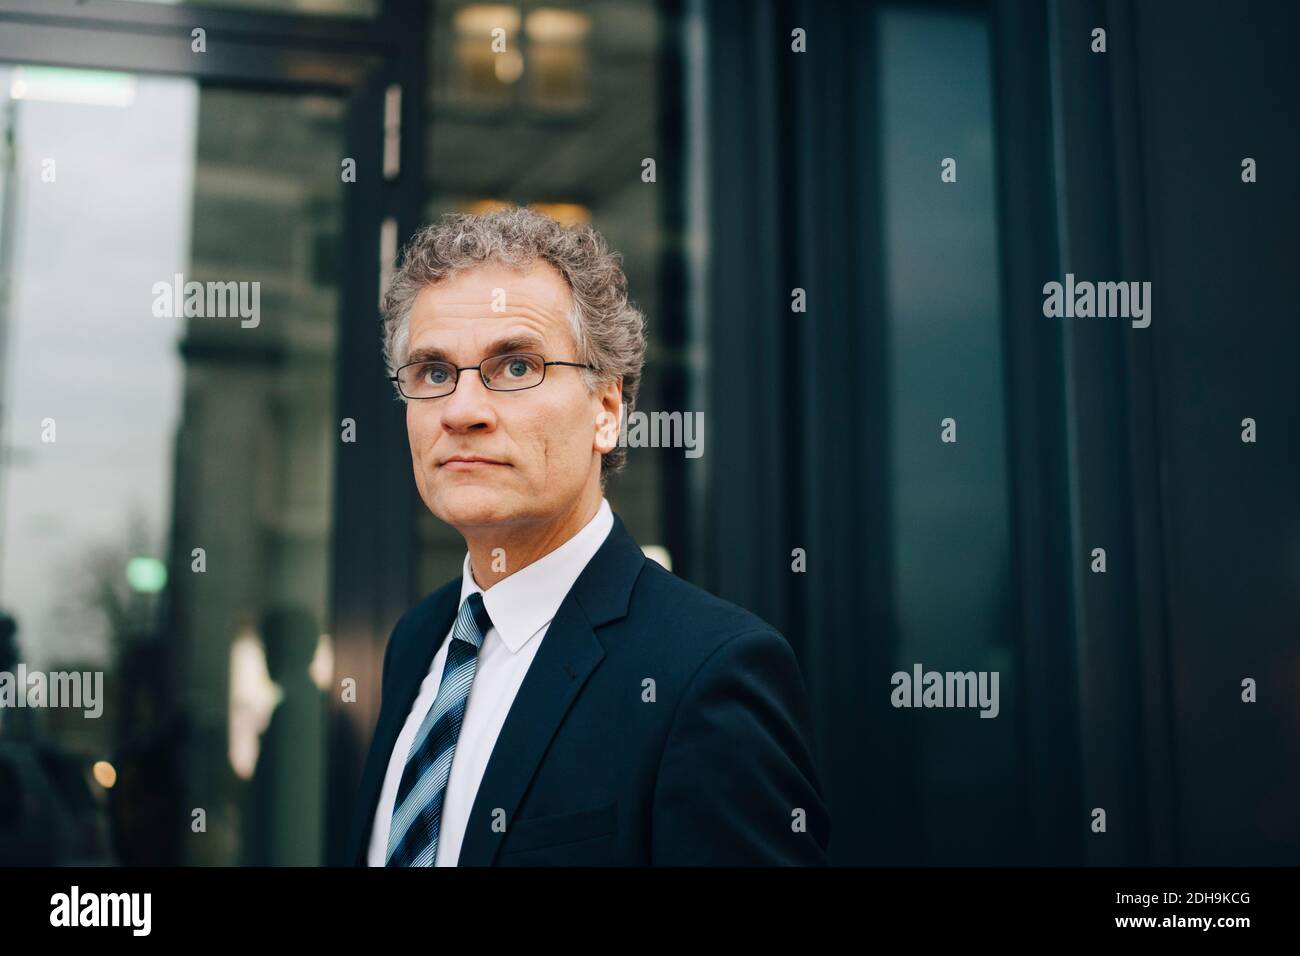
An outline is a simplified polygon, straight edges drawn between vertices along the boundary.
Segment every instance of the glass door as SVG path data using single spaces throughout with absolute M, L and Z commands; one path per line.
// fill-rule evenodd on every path
M 333 78 L 363 78 L 352 87 L 285 75 L 276 83 L 213 80 L 213 60 L 200 76 L 88 68 L 85 55 L 42 50 L 41 62 L 0 61 L 0 691 L 15 697 L 0 713 L 0 865 L 123 864 L 316 865 L 325 861 L 333 659 L 336 464 L 340 453 L 339 380 L 349 372 L 343 306 L 378 284 L 378 255 L 344 263 L 344 222 L 368 193 L 348 189 L 363 133 L 378 139 L 382 116 L 368 114 L 382 57 L 341 59 Z M 262 79 L 279 69 L 273 46 L 249 73 Z M 67 24 L 65 47 L 86 24 Z

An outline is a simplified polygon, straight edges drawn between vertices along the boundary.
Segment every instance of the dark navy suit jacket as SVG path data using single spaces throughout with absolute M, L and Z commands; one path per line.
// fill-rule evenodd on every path
M 649 560 L 615 514 L 614 527 L 561 604 L 511 706 L 476 793 L 458 861 L 459 865 L 806 865 L 826 863 L 830 821 L 813 755 L 810 711 L 797 661 L 787 640 L 763 620 L 684 581 Z M 381 710 L 363 774 L 350 844 L 350 862 L 364 866 L 376 806 L 392 749 L 434 656 L 457 613 L 462 581 L 457 577 L 404 615 L 392 634 L 384 659 Z

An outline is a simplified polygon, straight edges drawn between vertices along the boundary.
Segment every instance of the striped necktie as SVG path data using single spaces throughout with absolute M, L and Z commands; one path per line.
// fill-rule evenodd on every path
M 479 592 L 473 592 L 462 603 L 449 646 L 436 698 L 414 738 L 401 778 L 390 827 L 387 866 L 433 866 L 436 858 L 442 810 L 454 754 L 476 668 L 477 653 L 492 623 Z

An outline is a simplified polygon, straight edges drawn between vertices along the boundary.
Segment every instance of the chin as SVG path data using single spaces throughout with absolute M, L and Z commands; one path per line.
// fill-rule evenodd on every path
M 453 480 L 449 482 L 444 480 L 441 487 L 437 489 L 434 504 L 429 508 L 440 520 L 458 529 L 504 524 L 520 517 L 520 508 L 514 496 L 497 487 L 484 483 Z

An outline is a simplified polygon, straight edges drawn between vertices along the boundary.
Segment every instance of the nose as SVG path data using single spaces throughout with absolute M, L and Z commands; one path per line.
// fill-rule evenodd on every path
M 460 433 L 476 430 L 492 430 L 496 423 L 496 412 L 493 402 L 494 393 L 485 386 L 478 370 L 469 370 L 460 373 L 455 390 L 449 395 L 439 401 L 442 426 L 447 431 Z

